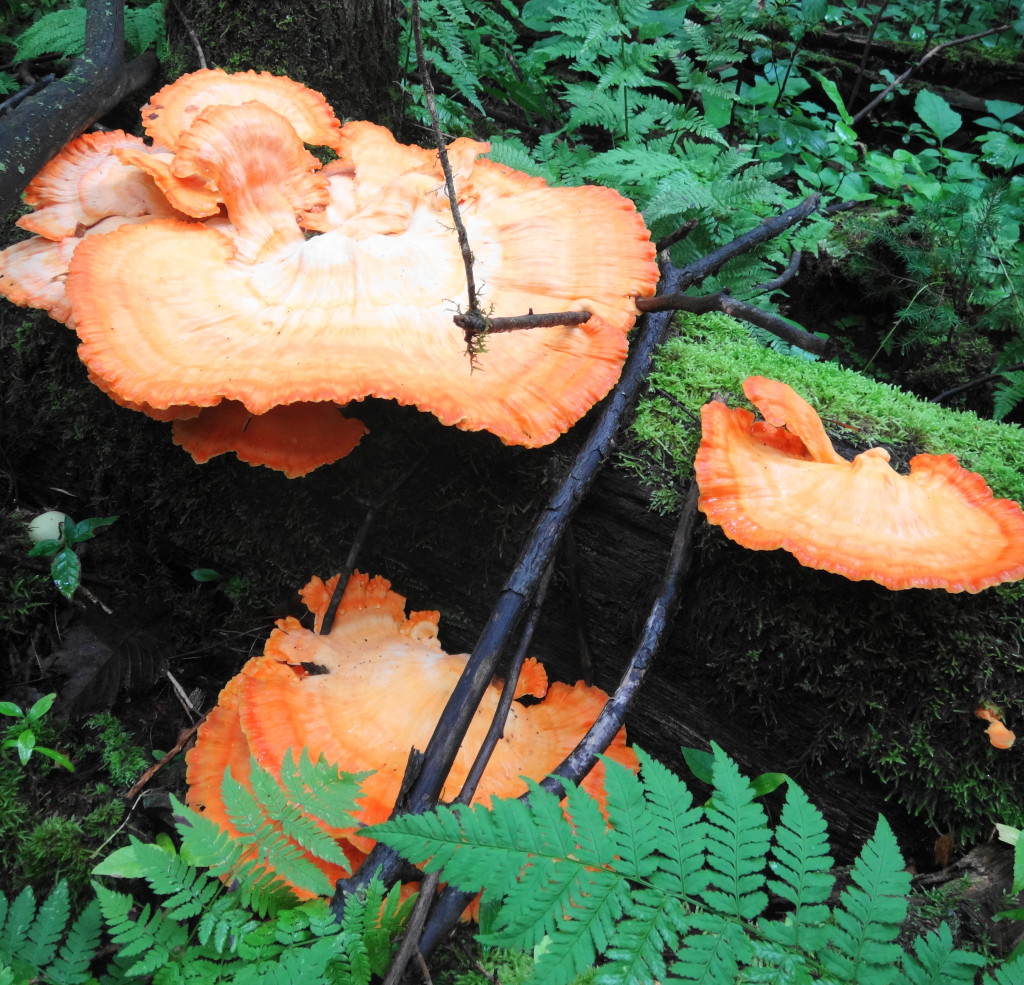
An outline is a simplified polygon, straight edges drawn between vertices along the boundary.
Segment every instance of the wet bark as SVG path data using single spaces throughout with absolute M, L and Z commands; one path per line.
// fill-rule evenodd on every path
M 286 0 L 242 0 L 238 2 L 211 2 L 207 0 L 175 0 L 166 7 L 171 56 L 166 69 L 169 80 L 200 67 L 200 50 L 208 66 L 233 71 L 257 70 L 286 75 L 323 93 L 340 118 L 366 119 L 393 127 L 397 120 L 395 90 L 398 73 L 399 0 L 317 0 L 299 5 Z

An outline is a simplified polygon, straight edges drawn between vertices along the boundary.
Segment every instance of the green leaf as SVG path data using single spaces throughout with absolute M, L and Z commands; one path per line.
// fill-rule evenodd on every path
M 36 746 L 34 752 L 49 758 L 70 772 L 74 772 L 74 766 L 68 757 L 56 750 L 43 746 Z
M 191 577 L 196 581 L 202 583 L 218 581 L 222 579 L 223 575 L 213 569 L 205 568 L 199 568 L 191 571 Z
M 51 708 L 57 696 L 55 692 L 51 692 L 37 700 L 28 711 L 25 717 L 30 721 L 35 722 L 42 718 Z
M 962 120 L 960 114 L 953 110 L 947 101 L 940 96 L 925 89 L 921 89 L 915 101 L 915 111 L 924 124 L 935 134 L 940 143 L 961 128 Z
M 814 26 L 823 20 L 828 10 L 828 0 L 801 0 L 800 7 L 800 17 L 808 26 Z
M 81 561 L 70 547 L 64 547 L 55 556 L 51 565 L 51 574 L 56 585 L 60 591 L 65 597 L 70 599 L 80 584 L 81 572 Z
M 25 714 L 19 706 L 12 702 L 4 701 L 0 701 L 0 715 L 20 718 L 24 718 Z
M 785 773 L 766 773 L 758 776 L 753 779 L 750 784 L 754 792 L 755 797 L 764 796 L 771 793 L 784 783 L 788 782 L 789 778 Z
M 1024 105 L 1001 100 L 986 100 L 986 109 L 1003 124 L 1010 119 L 1024 111 Z
M 28 552 L 27 557 L 50 557 L 57 553 L 63 546 L 63 541 L 52 539 L 46 539 L 34 545 Z
M 31 729 L 26 729 L 14 740 L 7 741 L 13 741 L 18 753 L 20 760 L 23 765 L 28 762 L 36 745 L 36 737 L 34 733 Z
M 69 529 L 65 526 L 64 535 L 65 542 L 70 545 L 91 539 L 95 536 L 94 531 L 98 528 L 112 524 L 117 520 L 117 516 L 101 518 L 87 518 L 72 525 Z
M 713 784 L 713 770 L 715 758 L 711 752 L 691 747 L 682 747 L 681 751 L 687 766 L 698 780 L 709 785 Z
M 112 852 L 93 868 L 92 874 L 114 878 L 142 878 L 144 871 L 143 865 L 137 855 L 134 844 L 130 844 Z

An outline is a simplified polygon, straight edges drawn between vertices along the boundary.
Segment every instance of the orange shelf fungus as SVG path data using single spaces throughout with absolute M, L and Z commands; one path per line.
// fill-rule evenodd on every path
M 962 468 L 953 455 L 917 455 L 910 461 L 910 475 L 900 475 L 890 465 L 887 451 L 873 447 L 848 462 L 835 452 L 818 416 L 810 405 L 785 384 L 757 376 L 744 381 L 744 392 L 766 418 L 758 423 L 751 412 L 713 401 L 702 408 L 703 436 L 694 466 L 700 491 L 699 508 L 734 541 L 754 550 L 785 549 L 804 565 L 843 575 L 852 580 L 872 580 L 894 590 L 916 587 L 972 592 L 1024 577 L 1024 513 L 1016 502 L 994 498 L 983 477 Z
M 200 728 L 195 746 L 188 754 L 188 803 L 223 824 L 227 822 L 219 787 L 226 767 L 241 783 L 247 780 L 250 754 L 268 771 L 279 773 L 287 751 L 305 749 L 314 760 L 321 755 L 347 772 L 375 771 L 365 782 L 357 820 L 363 825 L 385 821 L 397 798 L 410 747 L 425 748 L 442 710 L 469 657 L 443 652 L 437 638 L 438 612 L 405 612 L 405 599 L 392 591 L 386 579 L 355 573 L 349 581 L 329 635 L 303 628 L 295 618 L 279 620 L 261 655 L 250 660 L 223 691 L 217 708 Z M 532 696 L 530 705 L 514 701 L 501 739 L 484 773 L 475 800 L 486 802 L 492 796 L 511 797 L 526 791 L 523 775 L 539 780 L 555 768 L 595 720 L 607 697 L 601 690 L 583 685 L 549 684 L 543 667 L 534 659 L 527 661 L 517 686 L 516 697 Z M 497 705 L 501 682 L 495 681 L 485 694 L 441 796 L 452 799 L 461 788 Z M 338 576 L 325 582 L 315 577 L 300 593 L 319 627 Z M 374 845 L 355 827 L 331 830 L 344 844 L 351 860 Z M 620 731 L 607 754 L 634 770 L 638 761 Z M 603 767 L 599 764 L 582 786 L 603 801 Z
M 488 430 L 507 443 L 535 447 L 549 443 L 574 424 L 619 378 L 638 297 L 654 294 L 658 276 L 650 236 L 633 204 L 611 189 L 589 186 L 562 189 L 484 159 L 489 145 L 461 138 L 449 149 L 484 304 L 496 315 L 573 310 L 592 313 L 584 326 L 531 329 L 491 336 L 471 366 L 463 333 L 451 320 L 465 288 L 465 273 L 436 151 L 399 144 L 386 129 L 361 121 L 340 126 L 323 97 L 290 80 L 266 75 L 205 70 L 179 79 L 155 95 L 142 114 L 153 147 L 125 134 L 80 137 L 38 176 L 28 198 L 38 209 L 22 223 L 56 246 L 17 247 L 0 256 L 0 290 L 18 302 L 45 308 L 79 332 L 80 356 L 99 385 L 117 402 L 166 418 L 233 400 L 254 416 L 295 404 L 344 405 L 371 395 L 413 405 L 465 430 Z M 304 145 L 328 145 L 340 158 L 323 169 Z M 184 446 L 197 444 L 207 417 L 194 415 Z M 115 218 L 102 235 L 82 235 Z
M 1002 719 L 1002 712 L 997 708 L 991 705 L 985 704 L 975 710 L 976 717 L 989 723 L 986 729 L 991 745 L 998 749 L 1005 750 L 1011 748 L 1015 742 L 1016 736 L 1014 732 L 1006 727 Z

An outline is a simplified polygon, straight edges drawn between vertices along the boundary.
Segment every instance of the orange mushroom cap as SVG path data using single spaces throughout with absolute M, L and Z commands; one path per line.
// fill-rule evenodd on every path
M 733 540 L 754 550 L 786 549 L 804 565 L 837 573 L 853 580 L 873 580 L 893 590 L 916 587 L 975 592 L 996 584 L 1024 577 L 1024 513 L 1016 502 L 995 498 L 981 476 L 961 468 L 953 455 L 916 455 L 910 462 L 910 475 L 900 475 L 891 468 L 886 450 L 872 447 L 849 462 L 836 454 L 814 409 L 785 384 L 753 376 L 744 382 L 745 394 L 765 415 L 768 425 L 755 423 L 752 413 L 713 401 L 702 408 L 703 437 L 695 462 L 700 509 Z
M 122 150 L 135 152 L 140 158 L 156 153 L 139 139 L 120 130 L 112 132 L 85 134 L 73 140 L 34 177 L 25 190 L 25 201 L 36 209 L 16 222 L 18 226 L 52 240 L 78 235 L 81 227 L 89 227 L 110 216 L 134 217 L 145 215 L 174 216 L 178 215 L 149 176 L 137 168 L 121 163 L 115 155 Z
M 349 581 L 329 635 L 304 629 L 295 618 L 280 620 L 267 643 L 264 655 L 250 660 L 221 696 L 227 710 L 207 718 L 188 757 L 189 803 L 219 819 L 223 813 L 218 784 L 226 765 L 241 779 L 242 747 L 273 773 L 280 770 L 287 750 L 305 748 L 313 758 L 323 755 L 346 772 L 375 771 L 364 783 L 359 821 L 374 824 L 387 818 L 397 797 L 410 747 L 424 748 L 468 656 L 446 654 L 437 642 L 437 612 L 405 612 L 405 599 L 391 591 L 387 580 L 355 573 Z M 515 694 L 543 698 L 527 706 L 514 702 L 502 737 L 483 776 L 476 799 L 516 795 L 527 790 L 522 775 L 540 779 L 552 770 L 593 723 L 607 699 L 602 691 L 582 685 L 548 684 L 542 666 L 531 658 L 524 667 Z M 496 680 L 486 693 L 441 796 L 451 798 L 458 792 L 491 720 L 501 687 Z M 320 624 L 338 576 L 325 583 L 315 577 L 301 594 Z M 620 731 L 607 754 L 634 770 L 638 763 Z M 360 851 L 368 851 L 373 841 L 349 827 L 341 836 Z M 603 770 L 600 764 L 583 785 L 603 801 Z
M 176 420 L 173 427 L 174 442 L 189 452 L 197 463 L 204 463 L 214 456 L 233 451 L 239 459 L 252 465 L 261 465 L 284 472 L 288 478 L 300 477 L 323 465 L 331 463 L 349 454 L 368 430 L 361 421 L 344 416 L 335 405 L 320 403 L 299 403 L 276 407 L 261 415 L 253 415 L 236 401 L 223 401 L 218 405 L 197 411 L 194 417 Z
M 286 119 L 304 143 L 338 149 L 340 141 L 340 124 L 322 94 L 288 78 L 264 72 L 250 71 L 230 74 L 220 69 L 204 69 L 180 77 L 156 93 L 142 109 L 142 119 L 147 133 L 156 143 L 177 150 L 179 140 L 203 111 L 212 106 L 235 106 L 254 101 L 261 102 Z
M 990 704 L 985 704 L 975 709 L 975 716 L 989 723 L 986 731 L 993 747 L 1000 749 L 1008 749 L 1012 747 L 1016 738 L 1015 733 L 1006 727 L 1002 720 L 1002 712 Z
M 474 156 L 487 146 L 463 140 L 458 149 L 466 223 L 477 260 L 477 274 L 496 313 L 584 308 L 594 315 L 583 327 L 535 329 L 491 337 L 474 373 L 466 357 L 464 335 L 451 321 L 453 299 L 464 293 L 464 270 L 435 155 L 418 148 L 403 148 L 382 128 L 359 123 L 344 138 L 345 162 L 327 177 L 316 175 L 297 135 L 283 133 L 277 114 L 251 103 L 232 109 L 211 107 L 182 138 L 171 170 L 196 173 L 222 194 L 234 232 L 218 233 L 204 225 L 171 221 L 152 223 L 137 236 L 108 236 L 103 244 L 76 253 L 68 283 L 85 363 L 123 399 L 160 408 L 183 404 L 210 406 L 225 398 L 240 401 L 254 414 L 297 401 L 344 403 L 370 395 L 412 403 L 465 430 L 489 429 L 505 441 L 535 447 L 554 440 L 613 386 L 626 354 L 626 333 L 637 315 L 632 297 L 652 294 L 657 281 L 653 244 L 632 203 L 605 187 L 556 188 Z M 333 226 L 306 240 L 302 224 L 326 227 L 320 212 L 326 202 Z M 361 182 L 361 140 L 369 140 L 367 186 Z M 248 114 L 245 127 L 232 122 L 232 114 Z

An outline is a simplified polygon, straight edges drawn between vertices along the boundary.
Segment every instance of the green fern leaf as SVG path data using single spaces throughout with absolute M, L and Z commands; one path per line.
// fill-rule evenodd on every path
M 137 958 L 125 971 L 130 976 L 145 976 L 170 963 L 171 951 L 187 946 L 188 932 L 186 927 L 166 917 L 158 910 L 154 912 L 147 903 L 135 919 L 130 915 L 136 903 L 131 896 L 110 890 L 95 881 L 93 885 L 110 937 L 119 947 L 119 959 L 124 962 L 129 958 Z
M 698 932 L 687 935 L 685 945 L 670 969 L 675 980 L 703 985 L 735 985 L 740 965 L 746 963 L 751 953 L 751 944 L 739 925 L 713 913 L 694 913 L 688 921 L 692 929 Z
M 714 789 L 713 806 L 705 811 L 707 842 L 707 865 L 711 871 L 709 887 L 701 894 L 706 904 L 719 912 L 749 920 L 761 913 L 767 905 L 768 899 L 762 888 L 765 882 L 763 864 L 770 842 L 765 810 L 755 800 L 754 790 L 735 765 L 716 744 L 712 743 Z
M 373 772 L 345 773 L 321 755 L 316 762 L 312 761 L 307 750 L 302 750 L 297 762 L 293 751 L 287 752 L 280 774 L 280 780 L 291 802 L 298 806 L 303 812 L 331 826 L 338 827 L 344 826 L 352 820 L 351 816 L 357 809 L 361 795 L 361 784 Z
M 99 947 L 102 924 L 102 917 L 98 901 L 93 899 L 73 923 L 56 958 L 46 971 L 47 980 L 54 985 L 83 985 L 91 979 L 89 968 Z
M 27 885 L 9 905 L 1 893 L 0 898 L 4 900 L 6 917 L 0 930 L 0 960 L 10 962 L 21 956 L 28 942 L 28 936 L 36 914 L 36 905 L 33 889 Z
M 811 805 L 802 789 L 790 780 L 781 816 L 775 830 L 770 867 L 775 879 L 769 880 L 768 886 L 777 895 L 793 904 L 794 910 L 784 921 L 762 922 L 761 928 L 765 934 L 778 943 L 815 953 L 825 942 L 826 932 L 823 926 L 830 916 L 826 904 L 835 881 L 830 872 L 833 862 L 829 854 L 825 818 Z
M 143 843 L 132 836 L 131 840 L 135 858 L 141 867 L 141 876 L 145 878 L 155 893 L 167 897 L 162 906 L 167 915 L 176 920 L 183 921 L 196 916 L 203 912 L 223 887 L 208 873 L 191 865 L 179 855 L 150 843 Z
M 21 958 L 35 967 L 42 969 L 52 960 L 56 952 L 58 942 L 62 936 L 70 914 L 68 886 L 65 880 L 60 880 L 48 896 L 38 908 L 34 920 L 28 930 L 28 941 L 21 953 Z
M 907 953 L 903 954 L 903 970 L 907 981 L 912 985 L 970 985 L 975 981 L 977 970 L 985 965 L 985 960 L 980 955 L 956 949 L 949 927 L 943 923 L 935 931 L 915 940 L 913 946 L 913 955 Z
M 841 895 L 839 904 L 833 911 L 834 924 L 830 929 L 830 948 L 821 954 L 823 965 L 845 981 L 855 981 L 865 969 L 881 985 L 897 981 L 901 950 L 895 942 L 900 926 L 906 915 L 910 876 L 903 870 L 903 860 L 891 829 L 885 819 L 880 817 L 874 834 L 858 855 L 851 872 L 851 882 Z
M 983 985 L 1024 985 L 1024 957 L 1018 957 L 1017 959 L 994 971 L 994 977 L 986 974 L 983 979 Z
M 86 11 L 83 7 L 72 7 L 45 14 L 14 38 L 15 52 L 13 61 L 27 61 L 49 53 L 70 57 L 80 54 L 84 47 Z

